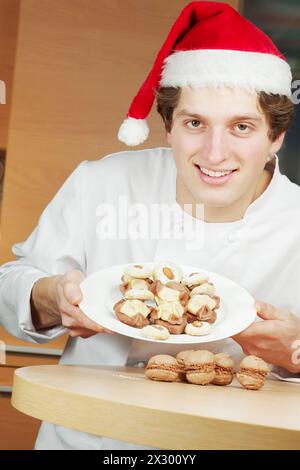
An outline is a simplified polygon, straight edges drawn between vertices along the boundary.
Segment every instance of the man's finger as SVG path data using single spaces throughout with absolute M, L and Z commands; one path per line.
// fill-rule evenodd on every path
M 288 309 L 282 308 L 277 308 L 272 305 L 262 301 L 256 301 L 255 304 L 255 308 L 259 317 L 265 320 L 286 320 L 289 315 L 289 313 Z
M 71 281 L 67 281 L 64 285 L 64 294 L 67 300 L 73 305 L 77 305 L 81 302 L 82 298 L 82 293 L 80 287 L 75 282 Z

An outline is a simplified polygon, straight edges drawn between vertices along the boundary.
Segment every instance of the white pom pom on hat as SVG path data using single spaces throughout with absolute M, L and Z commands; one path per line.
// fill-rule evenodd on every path
M 146 120 L 142 119 L 137 119 L 130 117 L 125 119 L 120 127 L 118 134 L 118 139 L 122 142 L 129 146 L 135 146 L 141 144 L 148 139 L 149 132 L 149 128 Z
M 149 130 L 146 119 L 151 110 L 155 96 L 155 92 L 160 86 L 167 87 L 181 87 L 190 86 L 194 87 L 215 86 L 239 87 L 251 92 L 262 92 L 285 95 L 291 98 L 291 82 L 292 78 L 290 66 L 269 37 L 227 4 L 207 1 L 193 1 L 184 8 L 175 22 L 157 56 L 151 71 L 132 102 L 127 117 L 119 129 L 118 139 L 131 147 L 144 143 L 149 134 Z

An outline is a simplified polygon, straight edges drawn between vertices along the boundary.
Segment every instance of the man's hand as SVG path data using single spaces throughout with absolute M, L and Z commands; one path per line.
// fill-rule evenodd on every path
M 60 324 L 69 329 L 70 336 L 75 337 L 79 336 L 83 338 L 87 338 L 98 333 L 114 333 L 109 330 L 107 330 L 91 320 L 84 314 L 78 306 L 82 299 L 82 292 L 80 288 L 80 283 L 84 280 L 85 276 L 80 270 L 70 270 L 63 275 L 53 276 L 41 279 L 36 282 L 32 290 L 31 302 L 33 323 L 37 330 Z
M 271 305 L 258 300 L 255 304 L 258 316 L 265 321 L 252 323 L 246 330 L 232 337 L 242 348 L 244 353 L 248 355 L 255 355 L 274 365 L 277 365 L 286 369 L 293 373 L 300 373 L 300 366 L 299 361 L 295 360 L 295 348 L 300 346 L 300 319 L 285 308 L 276 308 Z

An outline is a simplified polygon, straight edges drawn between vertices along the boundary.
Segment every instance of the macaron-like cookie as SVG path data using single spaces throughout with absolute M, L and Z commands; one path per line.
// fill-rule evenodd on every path
M 177 381 L 179 378 L 179 366 L 176 359 L 173 356 L 161 354 L 163 355 L 157 355 L 150 358 L 147 364 L 145 373 L 146 377 L 152 380 L 160 381 L 173 382 Z
M 150 290 L 142 289 L 130 289 L 126 291 L 124 295 L 125 299 L 129 299 L 129 300 L 133 299 L 144 300 L 152 300 L 154 299 L 154 295 Z
M 183 275 L 182 271 L 180 267 L 173 263 L 169 262 L 166 263 L 162 262 L 163 263 L 159 263 L 154 267 L 153 272 L 153 276 L 154 280 L 158 280 L 162 283 L 164 284 L 170 281 L 181 282 Z
M 182 279 L 182 283 L 190 289 L 208 282 L 209 280 L 207 276 L 203 273 L 192 273 L 186 276 Z
M 268 365 L 265 361 L 258 357 L 253 355 L 249 355 L 242 360 L 240 364 L 240 369 L 236 375 L 239 382 L 244 388 L 252 390 L 258 390 L 263 386 L 265 382 L 265 378 L 269 371 Z
M 144 327 L 143 327 L 141 331 L 143 337 L 155 340 L 166 340 L 169 338 L 170 334 L 167 328 L 164 327 L 159 325 L 149 325 Z
M 206 385 L 212 382 L 215 376 L 215 369 L 214 354 L 207 350 L 198 350 L 192 352 L 186 356 L 184 362 L 186 370 L 186 377 L 187 381 L 193 384 L 202 385 Z
M 206 294 L 210 296 L 213 296 L 216 292 L 216 290 L 212 283 L 210 283 L 206 282 L 202 284 L 191 289 L 190 295 L 191 297 L 198 294 Z
M 139 264 L 133 264 L 135 265 L 130 265 L 125 267 L 124 272 L 125 275 L 129 275 L 133 278 L 142 279 L 146 279 L 151 277 L 153 273 L 151 268 L 145 265 Z
M 218 385 L 228 385 L 232 382 L 233 378 L 233 371 L 234 363 L 228 354 L 223 353 L 219 353 L 214 355 L 215 365 L 215 376 L 212 382 L 213 384 Z
M 176 356 L 176 359 L 180 366 L 185 367 L 185 362 L 184 364 L 185 359 L 189 353 L 194 352 L 194 350 L 185 350 L 178 352 Z
M 137 299 L 128 300 L 126 299 L 121 299 L 113 307 L 117 317 L 120 321 L 130 326 L 140 328 L 144 327 L 150 323 L 148 317 L 151 314 L 152 308 L 142 301 Z
M 187 335 L 196 336 L 201 336 L 210 334 L 212 330 L 212 327 L 210 323 L 198 321 L 193 321 L 195 322 L 189 323 L 187 324 L 185 328 L 185 332 Z

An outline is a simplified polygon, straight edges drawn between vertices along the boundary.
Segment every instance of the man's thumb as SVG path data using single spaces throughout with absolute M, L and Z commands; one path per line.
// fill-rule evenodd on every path
M 257 312 L 257 315 L 261 318 L 265 320 L 284 320 L 286 319 L 288 314 L 289 314 L 288 310 L 283 308 L 277 308 L 272 305 L 265 302 L 260 301 L 256 301 L 254 306 Z

